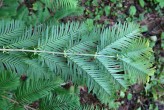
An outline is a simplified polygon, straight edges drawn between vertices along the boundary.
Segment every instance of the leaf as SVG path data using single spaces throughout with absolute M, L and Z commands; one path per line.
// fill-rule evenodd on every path
M 134 16 L 136 14 L 136 10 L 137 11 L 135 6 L 130 6 L 129 10 L 129 14 L 132 16 Z
M 141 26 L 141 31 L 143 32 L 147 32 L 148 31 L 148 27 L 145 25 L 143 26 Z
M 125 97 L 125 94 L 122 90 L 120 93 L 120 97 L 123 98 Z
M 33 10 L 37 11 L 41 6 L 41 3 L 39 2 L 35 2 L 33 5 Z
M 127 99 L 130 100 L 132 99 L 132 94 L 130 93 L 128 93 Z
M 110 1 L 115 3 L 117 1 L 115 0 L 110 0 Z
M 142 8 L 146 5 L 145 4 L 144 0 L 139 0 L 139 2 Z
M 97 0 L 93 0 L 92 2 L 93 6 L 98 6 L 98 1 Z
M 94 22 L 93 19 L 87 19 L 86 22 L 87 26 L 90 32 L 91 31 L 92 31 L 94 26 Z
M 112 7 L 108 6 L 104 6 L 106 7 L 104 8 L 106 16 L 108 16 L 110 13 L 110 8 Z

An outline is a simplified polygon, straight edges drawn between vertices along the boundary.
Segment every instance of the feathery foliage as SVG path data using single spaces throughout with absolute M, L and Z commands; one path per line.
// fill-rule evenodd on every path
M 58 108 L 75 108 L 79 107 L 78 101 L 78 97 L 67 93 L 68 94 L 62 93 L 61 95 L 57 94 L 59 92 L 55 92 L 56 90 L 61 91 L 63 90 L 60 85 L 63 81 L 58 78 L 53 77 L 51 73 L 48 78 L 43 76 L 41 79 L 41 77 L 39 78 L 32 75 L 30 76 L 26 79 L 23 78 L 23 76 L 19 76 L 14 73 L 13 73 L 5 71 L 4 72 L 0 72 L 0 92 L 1 90 L 0 97 L 0 108 L 3 109 L 8 109 L 6 108 L 15 109 L 22 109 L 27 107 L 27 108 L 31 107 L 31 103 L 32 104 L 36 101 L 40 100 L 40 108 L 41 110 L 45 110 L 46 108 L 44 107 L 47 107 L 51 109 Z M 65 106 L 62 105 L 63 101 L 65 104 Z M 46 106 L 42 106 L 45 104 L 46 104 Z M 49 99 L 53 99 L 54 100 L 49 100 Z
M 47 98 L 43 99 L 42 103 L 41 103 L 39 108 L 41 109 L 39 110 L 45 110 L 55 108 L 53 109 L 58 108 L 58 110 L 71 110 L 79 108 L 80 104 L 76 102 L 79 102 L 79 99 L 78 98 L 73 96 L 69 94 L 65 94 L 67 95 L 59 95 L 55 97 L 54 96 L 50 98 Z
M 1 71 L 0 76 L 0 90 L 1 92 L 5 90 L 12 90 L 18 87 L 20 82 L 19 83 L 19 79 L 15 73 L 5 72 L 2 73 Z
M 8 25 L 13 22 L 6 21 L 6 25 L 1 23 L 0 24 L 1 32 L 5 32 L 6 36 L 10 35 L 7 41 L 0 46 L 2 52 L 2 49 L 4 53 L 1 52 L 0 59 L 0 67 L 4 70 L 8 70 L 13 71 L 20 74 L 26 73 L 30 74 L 45 74 L 44 76 L 48 75 L 48 73 L 55 73 L 54 77 L 61 76 L 65 80 L 72 80 L 74 84 L 86 84 L 90 92 L 95 93 L 102 103 L 109 104 L 113 102 L 116 92 L 121 89 L 126 89 L 128 86 L 137 82 L 144 83 L 148 80 L 149 76 L 153 75 L 154 71 L 152 67 L 152 62 L 149 60 L 152 54 L 152 50 L 149 46 L 148 41 L 140 38 L 141 35 L 139 26 L 133 23 L 118 24 L 111 28 L 101 30 L 95 27 L 93 30 L 88 30 L 87 24 L 83 23 L 70 23 L 52 26 L 52 25 L 46 27 L 39 28 L 41 27 L 29 28 L 27 29 L 21 25 L 16 26 L 19 21 L 15 22 L 12 27 L 13 33 L 4 30 L 12 28 Z M 55 89 L 56 81 L 46 80 L 49 76 L 44 79 L 29 80 L 24 84 L 17 88 L 15 95 L 15 99 L 19 102 L 24 103 L 31 103 L 50 94 L 48 93 Z M 60 96 L 52 99 L 56 101 L 56 102 L 51 101 L 47 102 L 49 100 L 45 98 L 43 105 L 50 104 L 54 107 L 54 103 L 61 103 L 65 100 L 69 100 L 69 97 Z M 68 107 L 73 108 L 78 106 L 71 105 L 77 102 L 72 99 L 71 104 L 66 105 L 61 107 Z M 15 37 L 15 33 L 21 26 L 21 30 L 19 36 Z M 0 39 L 3 39 L 3 36 L 0 36 Z
M 24 28 L 24 24 L 22 22 L 18 21 L 9 21 L 11 22 L 7 21 L 9 22 L 3 21 L 1 21 L 0 24 L 1 25 L 0 28 L 0 46 L 4 46 L 8 44 L 10 44 L 11 40 L 13 40 L 15 38 L 19 37 L 22 33 Z
M 2 0 L 0 2 L 2 6 L 0 6 L 0 19 L 6 18 L 7 19 L 17 19 L 22 20 L 24 21 L 26 25 L 34 25 L 44 23 L 50 23 L 48 22 L 58 23 L 59 20 L 67 16 L 74 16 L 82 15 L 83 13 L 83 8 L 78 5 L 78 0 L 33 0 L 35 1 L 27 0 Z

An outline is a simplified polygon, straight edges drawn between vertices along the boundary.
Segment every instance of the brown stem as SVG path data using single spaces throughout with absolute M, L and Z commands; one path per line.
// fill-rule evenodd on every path
M 0 96 L 5 99 L 6 99 L 15 104 L 15 103 L 18 104 L 20 104 L 18 102 L 3 95 Z M 26 109 L 35 110 L 37 110 L 27 105 L 24 105 L 25 110 Z

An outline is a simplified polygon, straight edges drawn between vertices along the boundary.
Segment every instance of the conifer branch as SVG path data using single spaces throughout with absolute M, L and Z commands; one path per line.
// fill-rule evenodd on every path
M 93 57 L 97 58 L 95 57 L 104 57 L 113 58 L 117 58 L 117 56 L 112 56 L 97 54 L 98 53 L 93 54 L 89 54 L 75 53 L 68 53 L 64 51 L 65 52 L 55 52 L 51 51 L 39 50 L 34 49 L 34 50 L 18 49 L 8 49 L 2 48 L 4 49 L 0 49 L 0 51 L 3 51 L 3 53 L 8 52 L 28 52 L 36 54 L 37 53 L 44 53 L 56 55 L 64 55 L 66 57 L 69 55 L 84 56 Z
M 10 101 L 15 104 L 15 103 L 18 104 L 20 104 L 18 102 L 14 100 L 3 95 L 1 95 L 1 97 Z

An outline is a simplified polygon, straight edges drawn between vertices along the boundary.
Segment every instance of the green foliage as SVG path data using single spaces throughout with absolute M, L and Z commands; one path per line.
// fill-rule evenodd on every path
M 46 7 L 59 9 L 64 7 L 67 8 L 73 7 L 74 9 L 77 5 L 78 1 L 76 0 L 53 0 L 49 1 L 45 0 L 40 0 L 48 6 Z
M 78 1 L 76 0 L 40 0 L 32 1 L 26 0 L 28 1 L 10 0 L 6 0 L 3 2 L 2 0 L 2 5 L 0 8 L 0 19 L 6 18 L 7 19 L 13 19 L 11 18 L 23 20 L 27 25 L 34 25 L 38 24 L 43 23 L 55 22 L 55 23 L 59 22 L 59 20 L 67 16 L 80 15 L 83 13 L 83 8 L 79 7 L 78 5 Z
M 164 1 L 162 0 L 152 0 L 156 3 L 158 3 L 161 8 L 163 8 L 164 6 Z
M 132 98 L 132 94 L 130 92 L 127 97 L 128 100 L 131 100 Z
M 87 106 L 83 106 L 79 107 L 79 110 L 106 110 L 104 109 L 100 109 L 100 108 L 96 106 L 96 108 L 94 105 L 90 105 L 90 107 L 88 104 Z
M 142 8 L 143 6 L 144 8 L 145 4 L 144 0 L 139 0 L 139 2 Z
M 104 0 L 106 1 L 100 0 L 86 0 L 86 2 L 83 1 L 85 0 L 81 0 L 81 3 L 84 8 L 85 6 L 84 17 L 87 19 L 93 19 L 94 23 L 94 24 L 98 24 L 101 27 L 105 25 L 106 26 L 110 25 L 110 26 L 114 25 L 114 23 L 122 21 L 121 22 L 127 21 L 128 22 L 140 22 L 146 18 L 148 14 L 154 12 L 153 14 L 157 15 L 161 17 L 163 16 L 163 12 L 162 11 L 164 2 L 160 0 L 134 0 L 130 1 L 118 0 Z
M 155 7 L 155 10 L 158 11 L 159 14 L 163 15 L 162 12 L 161 12 L 164 7 L 164 1 L 162 0 L 150 0 L 146 1 L 148 2 Z M 146 2 L 143 0 L 139 0 L 140 5 L 143 7 Z M 150 10 L 151 10 L 151 9 L 150 8 Z
M 5 18 L 5 19 L 15 16 L 17 13 L 16 8 L 17 10 L 18 4 L 19 6 L 18 2 L 17 2 L 14 0 L 1 0 L 0 3 L 0 19 Z
M 52 90 L 54 90 L 59 85 L 58 81 L 50 78 L 52 76 L 47 76 L 49 72 L 50 74 L 55 73 L 55 77 L 60 75 L 64 80 L 72 80 L 74 84 L 86 84 L 90 93 L 91 91 L 97 95 L 98 99 L 103 103 L 107 104 L 111 104 L 117 96 L 115 95 L 117 90 L 124 90 L 129 86 L 137 82 L 141 83 L 145 83 L 149 77 L 153 75 L 154 71 L 152 67 L 152 62 L 150 62 L 150 58 L 152 54 L 152 50 L 149 46 L 149 42 L 145 39 L 141 39 L 140 29 L 138 25 L 132 23 L 116 24 L 113 28 L 101 29 L 94 27 L 90 30 L 88 30 L 88 24 L 76 22 L 58 25 L 42 26 L 37 26 L 34 28 L 27 28 L 22 25 L 20 21 L 1 21 L 0 26 L 1 32 L 0 41 L 2 45 L 0 45 L 1 51 L 3 50 L 0 55 L 0 66 L 1 70 L 8 70 L 13 71 L 19 74 L 27 73 L 28 74 L 35 74 L 30 78 L 34 77 L 34 79 L 29 78 L 26 82 L 21 84 L 17 89 L 14 97 L 19 103 L 28 104 L 41 98 L 48 96 Z M 61 105 L 64 109 L 67 105 L 71 108 L 75 108 L 74 107 L 75 100 L 70 98 L 71 96 L 66 97 L 62 95 L 60 96 L 49 100 L 45 98 L 43 105 L 50 104 L 54 107 L 54 103 L 60 103 L 66 100 L 71 99 L 71 104 Z M 43 75 L 39 80 L 35 76 L 40 76 Z M 76 102 L 75 106 L 76 108 L 78 104 Z M 55 102 L 51 100 L 57 100 Z
M 123 98 L 125 97 L 125 94 L 122 90 L 120 93 L 120 97 Z
M 5 90 L 12 90 L 18 87 L 20 82 L 19 83 L 19 79 L 15 73 L 5 72 L 2 73 L 1 71 L 0 76 L 0 90 L 1 92 Z
M 46 110 L 47 108 L 52 109 L 59 109 L 63 110 L 62 108 L 72 109 L 77 108 L 79 107 L 78 98 L 78 97 L 72 94 L 71 96 L 67 90 L 67 94 L 63 93 L 57 94 L 59 93 L 55 91 L 63 91 L 63 90 L 60 85 L 63 81 L 62 81 L 58 78 L 51 75 L 50 74 L 48 78 L 44 76 L 41 78 L 36 77 L 32 75 L 27 77 L 27 79 L 24 79 L 24 76 L 21 76 L 21 77 L 15 73 L 14 73 L 3 71 L 4 72 L 0 72 L 0 92 L 1 90 L 0 97 L 0 108 L 4 110 L 4 109 L 21 110 L 28 108 L 32 108 L 31 105 L 32 104 L 39 100 L 40 104 L 39 109 L 42 110 Z M 64 102 L 64 106 L 63 104 Z
M 145 13 L 153 11 L 155 10 L 148 8 L 153 6 L 161 16 L 161 10 L 164 6 L 164 2 L 160 0 L 139 0 L 134 3 L 127 1 L 127 4 L 123 1 L 115 0 L 104 1 L 98 0 L 87 0 L 85 3 L 85 10 L 78 5 L 78 0 L 0 0 L 0 82 L 0 109 L 5 110 L 18 110 L 31 109 L 35 108 L 40 110 L 51 110 L 55 109 L 64 110 L 93 110 L 91 109 L 99 110 L 100 108 L 93 105 L 80 105 L 78 94 L 75 86 L 79 86 L 84 85 L 88 87 L 88 91 L 94 95 L 106 106 L 105 108 L 109 107 L 115 109 L 123 102 L 117 104 L 118 97 L 125 98 L 132 102 L 134 98 L 133 93 L 126 94 L 124 91 L 130 86 L 136 83 L 145 84 L 146 95 L 153 96 L 150 100 L 163 101 L 164 95 L 163 87 L 164 83 L 163 57 L 159 56 L 157 69 L 154 76 L 154 58 L 152 55 L 152 47 L 146 39 L 141 38 L 141 32 L 147 32 L 147 27 L 143 27 L 140 29 L 139 25 L 131 23 L 117 24 L 110 28 L 99 28 L 95 26 L 95 23 L 104 23 L 108 25 L 113 25 L 113 22 L 127 19 L 128 22 L 139 18 L 134 18 L 141 15 L 141 21 L 144 17 Z M 89 19 L 84 23 L 75 22 L 63 24 L 59 24 L 60 20 L 68 16 L 81 15 L 84 11 Z M 72 81 L 74 85 L 68 90 L 62 89 L 61 84 L 65 81 Z M 159 109 L 150 103 L 149 109 Z M 128 3 L 129 3 L 131 6 L 128 10 L 122 8 L 130 5 Z M 129 11 L 129 14 L 124 14 L 124 11 Z M 142 8 L 138 9 L 138 2 Z M 160 37 L 163 40 L 164 33 Z M 162 42 L 162 48 L 164 45 Z M 119 95 L 117 93 L 121 91 Z M 143 9 L 147 11 L 142 11 Z M 60 78 L 64 80 L 63 82 Z M 142 107 L 137 108 L 141 109 Z
M 86 22 L 89 32 L 90 30 L 91 32 L 94 27 L 94 23 L 93 19 L 87 19 Z
M 158 102 L 162 103 L 164 102 L 163 97 L 164 99 L 164 88 L 163 90 L 164 86 L 164 59 L 162 54 L 163 48 L 164 50 L 163 44 L 164 42 L 161 42 L 161 44 L 159 46 L 161 47 L 161 51 L 160 49 L 156 49 L 155 52 L 157 53 L 155 54 L 160 53 L 158 56 L 157 58 L 156 56 L 156 65 L 155 65 L 157 69 L 156 70 L 155 75 L 151 77 L 149 83 L 146 83 L 146 87 L 145 88 L 146 92 L 148 95 L 152 95 L 153 96 L 149 98 L 154 101 L 160 101 Z M 164 39 L 163 33 L 161 33 L 160 37 L 161 41 L 163 41 Z
M 109 0 L 112 2 L 116 2 L 118 0 Z
M 104 9 L 107 16 L 110 14 L 110 6 L 106 6 Z
M 33 79 L 29 79 L 25 82 L 27 83 L 22 83 L 22 85 L 21 86 L 17 88 L 15 95 L 16 100 L 20 101 L 22 103 L 31 103 L 50 94 L 51 91 L 58 87 L 59 87 L 61 82 L 56 79 L 50 79 L 52 80 L 48 79 L 46 80 L 42 78 L 36 79 L 38 78 L 34 79 L 35 77 Z
M 56 109 L 58 108 L 58 110 L 72 110 L 78 108 L 80 106 L 79 103 L 76 102 L 79 102 L 79 99 L 76 97 L 70 94 L 65 94 L 67 95 L 62 95 L 54 96 L 50 98 L 47 98 L 47 97 L 43 99 L 42 103 L 40 105 L 39 109 L 42 110 L 47 110 L 47 109 L 49 110 L 53 108 Z
M 0 31 L 0 46 L 5 46 L 6 44 L 10 44 L 10 40 L 14 40 L 13 39 L 18 37 L 22 34 L 24 27 L 24 26 L 23 22 L 12 21 L 7 23 L 5 21 L 1 21 L 0 26 L 1 24 Z
M 134 16 L 136 14 L 136 10 L 137 11 L 135 6 L 130 6 L 129 10 L 129 14 L 132 16 Z

